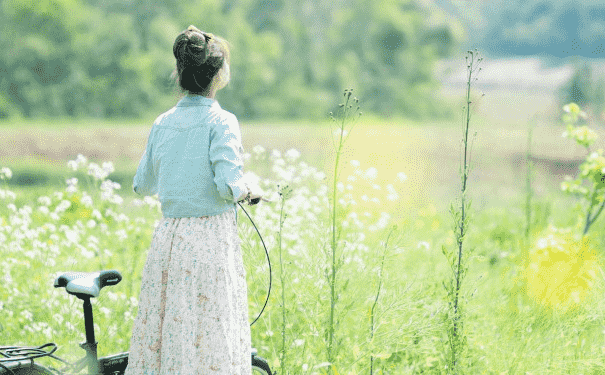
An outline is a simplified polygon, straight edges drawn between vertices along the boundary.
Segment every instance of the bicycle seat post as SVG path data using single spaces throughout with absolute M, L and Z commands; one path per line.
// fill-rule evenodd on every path
M 97 355 L 97 343 L 95 339 L 92 306 L 90 301 L 90 297 L 86 298 L 80 298 L 84 301 L 83 303 L 85 326 L 86 342 L 79 345 L 86 351 L 87 363 L 88 361 L 89 369 L 90 374 L 100 374 L 100 368 Z

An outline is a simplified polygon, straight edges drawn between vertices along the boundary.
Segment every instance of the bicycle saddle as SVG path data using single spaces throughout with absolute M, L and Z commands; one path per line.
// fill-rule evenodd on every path
M 77 296 L 78 298 L 93 297 L 97 297 L 99 294 L 101 289 L 105 286 L 118 284 L 122 278 L 121 274 L 116 270 L 103 270 L 105 271 L 93 272 L 66 272 L 56 278 L 54 282 L 54 288 L 64 287 L 68 293 Z

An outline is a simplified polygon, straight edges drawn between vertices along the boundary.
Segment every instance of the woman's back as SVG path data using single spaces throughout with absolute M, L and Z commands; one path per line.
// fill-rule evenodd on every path
M 196 95 L 189 95 L 180 100 L 177 105 L 157 118 L 151 130 L 145 154 L 139 166 L 134 184 L 135 191 L 142 194 L 159 194 L 164 217 L 197 217 L 220 214 L 233 206 L 234 200 L 244 192 L 245 188 L 240 181 L 242 176 L 242 159 L 241 136 L 236 116 L 222 109 L 216 100 Z

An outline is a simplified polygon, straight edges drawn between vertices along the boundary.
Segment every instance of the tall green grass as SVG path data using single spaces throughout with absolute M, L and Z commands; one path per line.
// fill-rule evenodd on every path
M 467 225 L 469 210 L 461 198 L 460 215 L 453 228 L 446 225 L 450 216 L 433 201 L 411 211 L 402 194 L 411 182 L 405 175 L 357 160 L 343 144 L 349 124 L 344 119 L 336 129 L 337 144 L 333 167 L 318 168 L 296 150 L 251 147 L 245 163 L 249 172 L 262 176 L 260 187 L 276 194 L 275 203 L 252 206 L 249 211 L 263 235 L 278 274 L 266 311 L 252 327 L 253 344 L 279 374 L 521 374 L 599 374 L 605 372 L 605 337 L 603 329 L 605 303 L 602 268 L 604 239 L 594 234 L 589 245 L 573 237 L 583 232 L 587 206 L 577 198 L 534 194 L 530 186 L 531 201 L 522 195 L 503 206 L 473 211 L 473 226 Z M 54 341 L 60 345 L 59 355 L 72 360 L 84 354 L 76 345 L 83 340 L 83 318 L 78 300 L 51 286 L 56 273 L 70 270 L 91 271 L 110 268 L 121 270 L 125 279 L 116 286 L 105 288 L 93 303 L 100 356 L 128 350 L 132 324 L 136 315 L 142 268 L 156 221 L 161 217 L 157 200 L 127 195 L 131 184 L 123 183 L 121 188 L 102 195 L 101 184 L 117 172 L 95 179 L 87 173 L 90 163 L 81 161 L 76 172 L 66 168 L 57 172 L 63 185 L 28 190 L 8 182 L 19 178 L 18 171 L 0 183 L 0 345 L 16 344 L 33 345 Z M 242 215 L 239 226 L 248 281 L 250 319 L 256 318 L 268 290 L 268 267 L 259 238 Z M 553 294 L 535 294 L 543 286 L 532 276 L 549 274 L 575 280 L 592 269 L 596 275 L 571 309 L 553 304 Z M 604 220 L 593 219 L 589 234 L 604 233 Z M 571 263 L 585 265 L 578 274 L 564 272 Z M 470 169 L 464 162 L 460 175 L 462 187 Z M 445 263 L 442 248 L 456 248 Z M 443 279 L 451 280 L 449 297 L 443 290 Z M 547 254 L 567 257 L 563 263 Z M 563 284 L 568 291 L 578 286 Z
M 367 166 L 359 165 L 343 187 L 346 201 L 357 200 L 357 206 L 349 206 L 341 224 L 346 256 L 340 259 L 338 298 L 333 362 L 327 364 L 327 327 L 330 305 L 329 265 L 325 261 L 330 237 L 329 190 L 325 183 L 326 174 L 300 160 L 296 153 L 257 151 L 248 158 L 249 165 L 264 165 L 274 172 L 275 179 L 263 181 L 264 189 L 275 192 L 287 182 L 293 193 L 280 204 L 260 204 L 250 211 L 265 238 L 273 261 L 281 246 L 284 283 L 275 283 L 266 312 L 252 328 L 253 344 L 279 373 L 306 374 L 333 372 L 344 373 L 416 373 L 445 374 L 448 361 L 443 313 L 447 308 L 441 283 L 450 270 L 440 255 L 441 245 L 452 246 L 456 243 L 455 233 L 445 225 L 448 216 L 429 205 L 397 222 L 380 218 L 383 204 L 360 198 L 372 191 L 379 202 L 389 202 L 385 189 L 374 191 Z M 81 307 L 77 300 L 51 286 L 56 271 L 116 268 L 125 275 L 121 284 L 104 289 L 94 304 L 100 355 L 128 350 L 132 321 L 136 313 L 141 272 L 159 211 L 154 200 L 143 203 L 126 199 L 121 205 L 95 198 L 90 208 L 83 199 L 85 193 L 96 198 L 95 187 L 70 193 L 58 188 L 41 200 L 11 187 L 17 197 L 4 197 L 0 208 L 1 236 L 1 338 L 7 344 L 41 344 L 52 340 L 60 345 L 59 355 L 72 359 L 83 353 L 76 344 L 84 339 Z M 539 373 L 564 374 L 582 369 L 597 374 L 604 369 L 602 322 L 605 317 L 603 294 L 596 294 L 583 302 L 580 312 L 574 314 L 551 311 L 531 300 L 523 290 L 522 267 L 518 262 L 525 225 L 524 200 L 506 207 L 477 212 L 465 241 L 478 245 L 464 283 L 471 297 L 466 304 L 467 359 L 465 373 Z M 260 312 L 267 291 L 268 269 L 263 251 L 251 225 L 242 219 L 240 224 L 249 288 L 251 320 Z M 546 201 L 537 197 L 533 202 L 533 225 L 538 241 L 549 223 L 562 227 L 573 226 L 578 220 L 561 207 L 570 201 Z M 605 229 L 599 220 L 593 226 L 595 232 Z M 392 224 L 397 224 L 398 230 L 392 233 Z M 285 361 L 281 362 L 285 340 Z

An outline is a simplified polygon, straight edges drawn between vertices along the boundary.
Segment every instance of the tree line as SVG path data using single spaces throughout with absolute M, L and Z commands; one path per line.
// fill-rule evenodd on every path
M 2 0 L 0 7 L 0 113 L 0 118 L 23 117 L 143 117 L 169 108 L 179 96 L 171 75 L 174 69 L 172 45 L 176 35 L 190 24 L 223 37 L 230 42 L 232 51 L 232 82 L 217 96 L 223 107 L 244 118 L 318 118 L 333 110 L 344 88 L 354 88 L 366 111 L 386 115 L 404 115 L 412 117 L 447 115 L 448 111 L 433 93 L 438 86 L 431 70 L 437 58 L 451 56 L 459 42 L 460 34 L 445 17 L 429 22 L 432 13 L 412 0 L 160 0 L 39 0 Z

